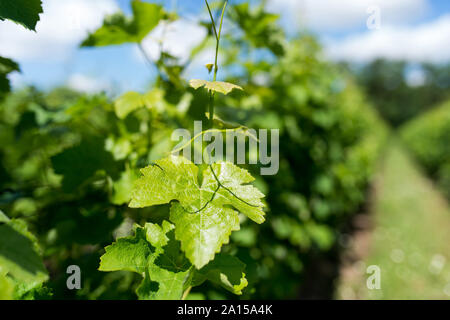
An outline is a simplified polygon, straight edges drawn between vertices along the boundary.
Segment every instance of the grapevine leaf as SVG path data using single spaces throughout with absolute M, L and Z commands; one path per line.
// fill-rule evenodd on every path
M 103 26 L 87 37 L 80 46 L 84 47 L 94 47 L 114 45 L 118 45 L 126 43 L 140 43 L 149 32 L 155 28 L 163 17 L 163 9 L 160 5 L 134 0 L 132 3 L 133 18 L 126 17 L 121 11 L 105 18 Z
M 136 272 L 144 276 L 144 279 L 136 291 L 140 299 L 163 300 L 180 299 L 190 280 L 190 270 L 191 266 L 180 250 L 180 244 L 175 239 L 173 230 L 174 226 L 167 221 L 163 221 L 162 226 L 148 223 L 144 228 L 136 227 L 135 236 L 119 239 L 110 246 L 106 247 L 106 252 L 101 258 L 100 271 L 117 271 L 122 270 Z
M 137 30 L 136 35 L 136 39 L 139 43 L 144 39 L 147 34 L 157 26 L 160 21 L 164 16 L 164 12 L 162 6 L 156 4 L 143 2 L 136 0 L 132 2 L 132 9 L 134 16 L 134 23 Z
M 118 270 L 130 271 L 143 274 L 146 269 L 148 256 L 152 254 L 153 251 L 150 245 L 146 240 L 146 234 L 144 229 L 137 227 L 135 236 L 118 239 L 115 243 L 105 248 L 106 252 L 101 258 L 99 271 L 120 271 Z
M 11 276 L 18 281 L 37 283 L 42 283 L 48 279 L 48 275 L 46 270 L 38 253 L 39 249 L 36 238 L 29 232 L 25 223 L 19 220 L 7 220 L 3 217 L 0 226 L 0 269 L 3 273 L 7 272 Z
M 191 265 L 181 252 L 179 242 L 175 240 L 174 231 L 173 233 L 174 226 L 164 220 L 162 227 L 154 224 L 146 224 L 147 235 L 147 239 L 153 243 L 156 247 L 158 254 L 153 256 L 149 259 L 148 278 L 142 285 L 146 287 L 154 282 L 158 284 L 158 289 L 150 291 L 146 294 L 143 293 L 142 286 L 138 290 L 138 294 L 140 298 L 156 300 L 165 300 L 180 299 L 184 291 L 188 286 L 190 279 L 190 271 Z
M 138 93 L 133 91 L 126 93 L 120 97 L 115 101 L 115 110 L 116 114 L 120 119 L 124 119 L 132 112 L 142 107 L 146 107 L 150 109 L 158 104 L 162 97 L 160 90 L 152 90 L 144 94 Z
M 121 205 L 129 203 L 131 199 L 131 194 L 133 187 L 134 183 L 138 177 L 137 173 L 133 170 L 128 168 L 128 169 L 122 173 L 119 180 L 114 181 L 113 188 L 113 192 L 111 196 L 111 202 L 116 205 Z
M 136 182 L 130 207 L 139 208 L 169 203 L 174 200 L 179 202 L 173 203 L 170 210 L 170 218 L 176 227 L 175 231 L 176 239 L 181 242 L 181 248 L 185 253 L 187 257 L 197 268 L 201 268 L 214 258 L 215 253 L 219 253 L 222 245 L 228 243 L 231 232 L 239 230 L 239 222 L 238 211 L 246 215 L 255 222 L 260 223 L 264 222 L 263 204 L 261 199 L 265 196 L 254 187 L 247 184 L 255 180 L 248 172 L 230 163 L 217 163 L 202 172 L 203 180 L 200 186 L 198 180 L 199 168 L 183 157 L 173 156 L 157 161 L 155 165 L 142 169 L 143 176 Z
M 221 286 L 234 294 L 241 295 L 243 290 L 248 284 L 244 271 L 245 271 L 246 265 L 237 258 L 226 254 L 218 254 L 213 261 L 201 269 L 196 271 L 192 281 L 192 286 L 197 286 L 208 280 Z
M 233 89 L 243 90 L 243 88 L 237 85 L 226 82 L 216 81 L 212 82 L 204 80 L 194 79 L 195 80 L 190 80 L 190 86 L 196 89 L 203 87 L 207 89 L 212 91 L 221 93 L 225 95 L 229 94 Z
M 125 119 L 129 113 L 130 113 L 139 108 L 144 106 L 144 102 L 140 93 L 136 92 L 129 92 L 127 93 L 126 93 L 120 97 L 115 101 L 115 111 L 117 116 L 121 119 Z
M 39 15 L 43 12 L 41 0 L 8 0 L 4 1 L 0 1 L 0 20 L 8 19 L 13 21 L 31 30 L 35 31 L 36 24 L 40 19 Z
M 219 252 L 223 244 L 229 243 L 229 238 L 232 232 L 240 230 L 238 213 L 234 209 L 220 207 L 213 204 L 208 204 L 207 207 L 200 212 L 195 214 L 188 212 L 178 203 L 174 203 L 171 208 L 170 219 L 176 226 L 176 238 L 182 242 L 182 249 L 191 262 L 198 268 L 205 266 L 209 261 L 213 260 L 216 253 Z
M 14 300 L 50 300 L 53 294 L 51 289 L 47 287 L 42 283 L 25 283 L 17 283 L 14 292 Z
M 265 221 L 263 209 L 264 205 L 261 199 L 264 198 L 264 194 L 260 192 L 257 188 L 248 184 L 254 181 L 254 179 L 248 171 L 240 168 L 229 162 L 222 162 L 211 166 L 214 171 L 212 171 L 209 167 L 204 174 L 204 179 L 203 184 L 208 185 L 216 181 L 216 176 L 222 186 L 217 193 L 214 203 L 224 206 L 231 205 L 240 212 L 244 214 L 256 223 L 261 224 Z
M 89 34 L 87 38 L 82 42 L 81 47 L 98 47 L 114 45 L 120 45 L 129 42 L 134 42 L 134 37 L 133 33 L 132 20 L 126 17 L 123 13 L 119 12 L 106 17 L 103 22 L 103 26 L 98 29 L 93 33 Z

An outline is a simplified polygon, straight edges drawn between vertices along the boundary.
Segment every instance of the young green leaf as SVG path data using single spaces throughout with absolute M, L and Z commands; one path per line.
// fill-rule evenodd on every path
M 203 87 L 211 91 L 217 92 L 221 93 L 225 95 L 229 94 L 233 89 L 243 90 L 243 88 L 237 85 L 226 82 L 216 81 L 211 82 L 204 80 L 194 79 L 189 82 L 190 86 L 196 89 Z
M 42 4 L 41 0 L 5 0 L 0 2 L 0 20 L 8 19 L 13 21 L 31 30 L 35 31 L 36 24 L 40 19 L 39 15 L 43 12 L 42 8 Z
M 247 184 L 255 180 L 248 172 L 230 163 L 218 163 L 211 166 L 202 173 L 203 180 L 200 186 L 198 181 L 199 171 L 198 167 L 185 158 L 172 156 L 156 162 L 156 165 L 150 166 L 141 170 L 143 176 L 136 183 L 132 196 L 130 207 L 139 208 L 169 203 L 174 200 L 179 201 L 171 205 L 170 219 L 176 225 L 175 233 L 177 240 L 181 240 L 181 248 L 189 259 L 199 270 L 214 258 L 215 253 L 219 253 L 222 245 L 228 243 L 231 232 L 239 229 L 238 211 L 246 215 L 255 222 L 260 223 L 264 222 L 263 204 L 261 199 L 265 196 L 254 187 Z
M 145 229 L 138 227 L 136 229 L 135 236 L 118 239 L 115 243 L 105 248 L 106 253 L 101 258 L 99 270 L 102 271 L 118 271 L 122 270 L 126 271 L 130 271 L 142 274 L 146 271 L 148 256 L 154 253 L 154 250 L 146 240 L 146 234 Z
M 213 64 L 209 63 L 211 64 L 206 64 L 205 66 L 207 69 L 209 73 L 211 73 L 213 69 L 214 65 L 215 64 Z

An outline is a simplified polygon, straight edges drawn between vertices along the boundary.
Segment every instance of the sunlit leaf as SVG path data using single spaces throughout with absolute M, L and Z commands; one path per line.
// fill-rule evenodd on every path
M 207 89 L 212 91 L 221 93 L 226 95 L 230 93 L 233 89 L 243 90 L 243 88 L 237 85 L 226 82 L 217 81 L 213 82 L 203 80 L 193 79 L 195 80 L 190 80 L 190 86 L 196 89 L 203 87 Z

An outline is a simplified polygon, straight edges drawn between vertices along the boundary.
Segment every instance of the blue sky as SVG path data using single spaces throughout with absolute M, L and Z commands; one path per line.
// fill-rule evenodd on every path
M 144 90 L 154 75 L 154 71 L 146 65 L 133 45 L 129 45 L 92 49 L 80 49 L 76 47 L 89 30 L 93 30 L 100 25 L 104 14 L 115 12 L 120 9 L 130 13 L 129 0 L 43 0 L 45 12 L 42 16 L 36 34 L 25 30 L 21 27 L 10 22 L 0 22 L 0 55 L 13 58 L 21 64 L 22 73 L 13 74 L 11 78 L 15 87 L 32 84 L 44 89 L 50 88 L 59 84 L 67 84 L 75 88 L 86 91 L 106 90 L 114 94 L 129 90 Z M 301 29 L 312 30 L 321 40 L 330 59 L 366 62 L 376 57 L 399 58 L 413 61 L 428 61 L 440 63 L 450 62 L 450 1 L 445 0 L 268 0 L 268 9 L 281 14 L 281 23 L 288 33 L 292 34 Z M 165 45 L 169 51 L 182 56 L 202 38 L 204 30 L 195 24 L 204 13 L 204 0 L 166 0 L 158 2 L 170 9 L 175 6 L 183 19 L 173 27 Z M 380 28 L 375 30 L 368 29 L 366 22 L 370 15 L 366 10 L 373 5 L 380 9 Z M 159 36 L 157 30 L 146 39 L 144 44 L 147 50 L 156 58 L 155 45 Z M 199 58 L 198 65 L 210 62 L 208 54 Z

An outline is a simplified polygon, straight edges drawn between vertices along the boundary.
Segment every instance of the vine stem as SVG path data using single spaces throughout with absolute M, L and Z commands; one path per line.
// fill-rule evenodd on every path
M 181 300 L 186 300 L 186 299 L 190 292 L 192 288 L 192 286 L 189 286 L 184 292 Z
M 213 79 L 214 83 L 217 79 L 218 67 L 218 56 L 220 45 L 221 34 L 222 30 L 223 22 L 227 5 L 229 0 L 225 0 L 224 5 L 222 9 L 219 28 L 219 31 L 217 31 L 216 25 L 209 5 L 207 0 L 205 0 L 207 7 L 211 20 L 214 32 L 216 39 L 216 45 L 214 65 L 214 74 Z M 211 130 L 214 126 L 214 92 L 210 90 L 209 93 L 209 118 L 210 122 L 209 126 Z

